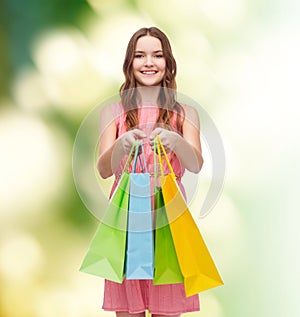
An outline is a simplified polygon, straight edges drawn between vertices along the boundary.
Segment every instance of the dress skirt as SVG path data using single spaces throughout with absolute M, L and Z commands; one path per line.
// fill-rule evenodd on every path
M 183 283 L 175 284 L 157 285 L 153 285 L 152 280 L 127 280 L 125 279 L 122 284 L 116 283 L 105 279 L 105 285 L 103 309 L 109 311 L 123 311 L 131 313 L 131 314 L 143 312 L 147 310 L 152 314 L 173 315 L 200 310 L 199 295 L 195 295 L 188 297 L 186 297 Z

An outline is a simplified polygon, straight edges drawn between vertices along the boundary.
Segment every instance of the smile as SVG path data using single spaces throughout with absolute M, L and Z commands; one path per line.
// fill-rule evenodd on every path
M 153 75 L 157 73 L 157 71 L 152 71 L 148 70 L 150 71 L 141 71 L 142 74 L 147 75 Z

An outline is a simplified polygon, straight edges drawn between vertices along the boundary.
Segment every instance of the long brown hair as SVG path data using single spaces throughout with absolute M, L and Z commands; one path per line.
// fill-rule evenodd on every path
M 157 103 L 159 107 L 159 113 L 156 124 L 171 129 L 171 118 L 176 112 L 176 125 L 175 130 L 182 133 L 182 126 L 184 118 L 184 109 L 176 100 L 176 88 L 177 88 L 175 79 L 177 70 L 177 66 L 172 51 L 170 43 L 166 35 L 162 31 L 155 27 L 151 27 L 149 28 L 142 28 L 133 34 L 128 44 L 123 65 L 123 70 L 125 77 L 125 81 L 120 88 L 120 92 L 122 104 L 126 113 L 126 124 L 127 130 L 138 126 L 138 114 L 137 107 L 141 100 L 136 88 L 137 87 L 135 78 L 132 69 L 133 60 L 135 55 L 135 50 L 138 39 L 147 35 L 155 37 L 159 39 L 161 43 L 163 52 L 166 62 L 166 69 L 165 74 L 161 83 L 161 87 L 158 96 Z

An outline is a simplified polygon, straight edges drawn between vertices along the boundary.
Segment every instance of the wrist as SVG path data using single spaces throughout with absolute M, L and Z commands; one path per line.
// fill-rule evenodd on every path
M 125 151 L 123 147 L 121 138 L 117 138 L 115 142 L 113 148 L 111 160 L 112 160 L 112 164 L 114 167 L 116 169 L 120 163 L 120 162 L 125 155 Z
M 180 148 L 181 147 L 183 138 L 176 132 L 171 132 L 174 134 L 173 143 L 173 150 L 176 154 L 176 150 L 177 152 Z

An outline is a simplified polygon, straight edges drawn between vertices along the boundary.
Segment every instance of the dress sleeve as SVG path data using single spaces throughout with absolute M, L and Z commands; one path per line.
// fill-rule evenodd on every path
M 116 124 L 117 128 L 117 138 L 121 135 L 126 132 L 126 114 L 122 105 L 121 102 L 111 103 L 111 107 Z

